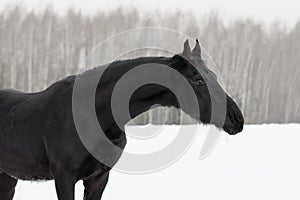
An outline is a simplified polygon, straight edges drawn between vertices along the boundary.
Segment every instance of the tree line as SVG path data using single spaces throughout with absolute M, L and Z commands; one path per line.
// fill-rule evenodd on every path
M 95 15 L 87 16 L 71 9 L 63 15 L 59 15 L 49 8 L 40 13 L 29 12 L 19 7 L 0 12 L 0 88 L 13 88 L 31 92 L 44 89 L 54 82 L 68 75 L 77 73 L 79 65 L 92 49 L 101 41 L 112 35 L 131 28 L 156 26 L 168 28 L 199 37 L 202 44 L 212 57 L 219 69 L 227 92 L 238 102 L 245 116 L 246 122 L 251 124 L 264 123 L 287 123 L 300 122 L 300 91 L 300 68 L 300 22 L 290 29 L 286 28 L 279 23 L 275 23 L 267 27 L 258 22 L 247 19 L 237 20 L 227 23 L 215 13 L 196 16 L 192 14 L 181 12 L 165 14 L 159 12 L 150 14 L 143 14 L 134 9 L 130 10 L 117 9 L 109 12 L 100 11 Z M 169 123 L 178 123 L 182 120 L 186 123 L 195 123 L 184 114 L 181 120 L 181 111 L 173 109 L 159 108 L 136 118 L 135 122 L 139 124 L 152 123 L 156 124 L 162 121 Z M 147 35 L 146 40 L 155 40 L 155 36 Z

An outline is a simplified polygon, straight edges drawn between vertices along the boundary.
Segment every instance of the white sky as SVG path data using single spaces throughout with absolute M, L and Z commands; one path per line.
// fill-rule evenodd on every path
M 218 11 L 223 18 L 230 19 L 251 17 L 253 19 L 264 22 L 268 24 L 272 23 L 277 20 L 286 25 L 290 26 L 295 24 L 300 18 L 300 0 L 148 0 L 150 1 L 144 0 L 0 0 L 0 11 L 8 4 L 11 5 L 23 5 L 29 9 L 38 11 L 51 4 L 53 8 L 60 13 L 62 13 L 69 8 L 72 7 L 76 9 L 80 9 L 83 13 L 94 13 L 100 10 L 106 10 L 113 9 L 119 6 L 131 7 L 135 6 L 143 12 L 147 11 L 160 10 L 164 12 L 174 11 L 177 9 L 201 14 L 213 10 Z

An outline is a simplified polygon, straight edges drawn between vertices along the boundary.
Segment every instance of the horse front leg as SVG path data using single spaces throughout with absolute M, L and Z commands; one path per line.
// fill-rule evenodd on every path
M 107 184 L 109 177 L 109 172 L 106 172 L 96 177 L 92 178 L 88 180 L 84 180 L 85 191 L 84 192 L 84 200 L 101 200 L 102 195 Z
M 15 188 L 17 183 L 17 179 L 15 179 L 7 175 L 8 174 L 2 173 L 0 171 L 0 199 L 3 200 L 12 200 L 15 192 Z
M 74 194 L 76 181 L 75 177 L 67 173 L 59 173 L 61 174 L 56 174 L 55 179 L 55 184 L 57 195 L 59 200 L 74 200 Z

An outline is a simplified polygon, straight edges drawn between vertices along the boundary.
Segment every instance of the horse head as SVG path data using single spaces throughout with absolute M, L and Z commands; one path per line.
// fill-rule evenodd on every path
M 187 79 L 194 91 L 197 97 L 199 107 L 200 115 L 200 119 L 195 119 L 205 124 L 213 124 L 217 127 L 225 131 L 231 135 L 237 134 L 243 130 L 244 120 L 242 113 L 236 102 L 227 94 L 218 82 L 217 77 L 206 65 L 201 55 L 201 48 L 199 44 L 198 40 L 196 40 L 196 44 L 193 50 L 191 50 L 188 40 L 184 43 L 184 48 L 183 52 L 172 57 L 172 67 L 181 73 Z M 189 111 L 186 113 L 195 118 L 195 113 Z

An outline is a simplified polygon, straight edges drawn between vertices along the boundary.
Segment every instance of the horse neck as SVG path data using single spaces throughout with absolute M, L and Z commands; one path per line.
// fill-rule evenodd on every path
M 174 95 L 167 88 L 157 85 L 149 85 L 147 86 L 141 87 L 137 93 L 133 95 L 130 102 L 129 109 L 132 118 L 133 118 L 149 110 L 154 106 L 160 105 L 158 106 L 173 107 L 178 107 L 178 104 Z
M 175 99 L 173 93 L 166 88 L 158 85 L 152 84 L 148 84 L 141 87 L 136 91 L 133 94 L 130 99 L 129 106 L 126 107 L 127 112 L 129 108 L 130 117 L 133 118 L 144 112 L 150 110 L 153 105 L 158 105 L 171 107 L 172 106 L 177 106 L 176 97 Z M 166 65 L 170 65 L 168 58 L 153 58 L 148 58 L 126 61 L 121 61 L 112 65 L 110 70 L 109 68 L 105 77 L 107 77 L 106 82 L 104 85 L 104 88 L 100 87 L 98 89 L 100 95 L 96 95 L 96 102 L 106 102 L 101 106 L 97 106 L 99 113 L 103 112 L 104 108 L 109 114 L 105 116 L 110 116 L 113 118 L 110 110 L 112 106 L 106 106 L 111 104 L 111 95 L 114 89 L 114 87 L 122 76 L 127 72 L 134 68 L 139 66 L 143 64 L 152 63 L 158 63 Z M 123 104 L 124 99 L 118 97 L 117 101 Z M 103 90 L 110 91 L 104 95 L 105 101 L 103 101 Z M 128 122 L 127 119 L 121 119 L 122 123 L 126 124 Z M 126 91 L 126 87 L 120 90 Z M 105 88 L 105 87 L 109 87 L 109 89 Z
M 177 107 L 178 105 L 177 101 L 173 94 L 170 90 L 165 87 L 155 84 L 150 84 L 142 86 L 138 89 L 137 89 L 131 97 L 129 104 L 129 111 L 132 118 L 133 118 L 151 109 L 153 105 L 157 105 L 169 107 L 173 107 L 171 106 Z M 143 64 L 152 63 L 157 63 L 170 66 L 171 60 L 171 58 L 157 57 L 149 57 L 142 59 L 138 59 L 138 63 L 137 67 Z M 132 67 L 128 66 L 129 70 L 130 70 L 134 67 Z

